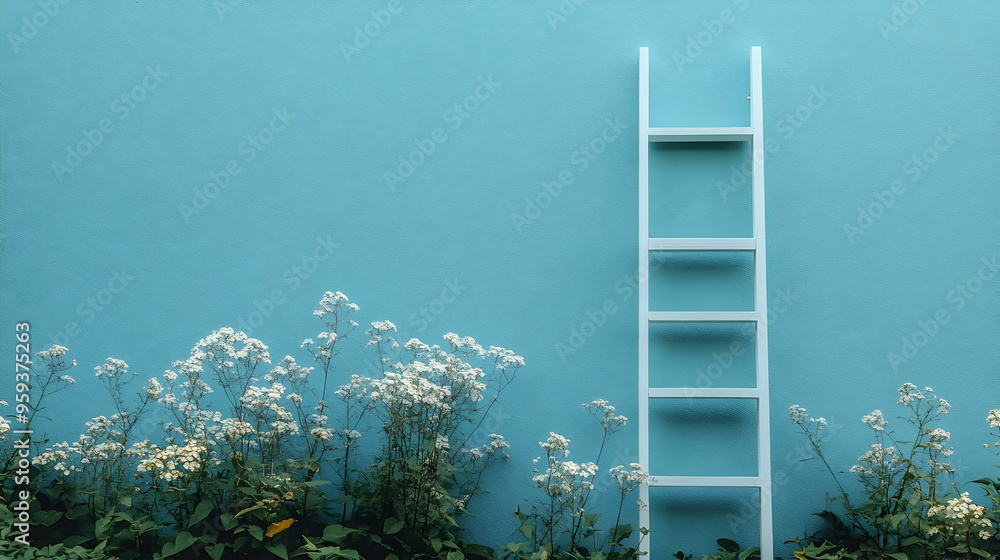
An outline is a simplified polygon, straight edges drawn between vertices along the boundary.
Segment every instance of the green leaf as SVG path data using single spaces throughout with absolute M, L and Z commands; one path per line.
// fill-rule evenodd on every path
M 893 558 L 896 560 L 909 560 L 909 557 L 904 553 L 890 553 L 886 552 L 885 555 L 886 556 Z
M 740 551 L 740 547 L 739 544 L 732 540 L 724 538 L 719 538 L 717 542 L 720 548 L 728 552 L 736 553 Z
M 226 543 L 219 543 L 206 547 L 206 551 L 213 560 L 220 560 L 225 552 L 226 547 Z
M 895 514 L 891 516 L 890 521 L 892 525 L 893 529 L 897 529 L 900 522 L 906 518 L 906 514 L 902 512 Z
M 211 513 L 213 506 L 208 500 L 202 500 L 197 506 L 193 514 L 189 519 L 188 526 L 192 526 L 195 525 L 204 519 Z
M 402 530 L 405 525 L 404 522 L 394 517 L 386 519 L 383 526 L 383 532 L 388 535 L 397 533 Z
M 490 547 L 484 545 L 473 543 L 463 543 L 463 548 L 467 556 L 477 556 L 485 559 L 494 560 L 497 556 L 495 550 Z
M 346 538 L 352 534 L 358 532 L 358 530 L 345 527 L 339 524 L 330 525 L 325 528 L 322 537 L 324 541 L 340 544 L 344 544 Z
M 276 544 L 272 543 L 265 546 L 266 549 L 276 556 L 284 560 L 288 560 L 288 555 L 286 546 L 282 544 Z
M 263 504 L 257 504 L 246 508 L 237 513 L 234 519 L 238 518 L 247 513 L 254 510 L 261 509 L 267 507 Z
M 262 528 L 255 525 L 251 525 L 247 527 L 248 532 L 252 535 L 259 541 L 263 541 L 264 536 L 264 532 Z
M 632 532 L 632 526 L 629 524 L 623 524 L 613 527 L 611 534 L 612 538 L 612 542 L 620 543 L 621 541 L 630 537 Z
M 525 522 L 528 518 L 529 516 L 520 511 L 519 506 L 517 506 L 516 511 L 515 509 L 514 515 L 518 518 L 521 523 Z
M 465 556 L 460 550 L 455 550 L 448 552 L 447 557 L 446 555 L 446 560 L 464 560 Z
M 442 547 L 441 539 L 433 538 L 431 539 L 430 540 L 430 544 L 433 549 L 436 553 L 439 553 Z
M 198 540 L 191 535 L 191 534 L 185 531 L 181 531 L 174 540 L 175 547 L 174 554 L 180 552 L 186 549 L 192 545 Z
M 63 514 L 61 512 L 53 510 L 42 511 L 32 512 L 31 522 L 34 524 L 38 524 L 44 526 L 50 526 L 59 521 Z
M 760 559 L 760 551 L 759 547 L 753 547 L 739 554 L 738 560 L 748 560 L 752 558 Z
M 529 539 L 533 539 L 533 536 L 535 528 L 535 523 L 523 523 L 519 529 L 523 536 Z
M 95 525 L 95 534 L 97 539 L 99 540 L 105 537 L 108 526 L 112 521 L 111 517 L 103 517 L 96 520 Z
M 132 498 L 129 496 L 123 496 L 119 498 L 119 502 L 123 505 L 127 507 L 131 507 L 132 505 Z
M 583 528 L 590 528 L 594 527 L 601 515 L 600 513 L 585 513 L 583 516 Z
M 507 549 L 512 553 L 516 554 L 523 548 L 531 543 L 526 541 L 526 542 L 517 543 L 511 542 L 507 544 Z

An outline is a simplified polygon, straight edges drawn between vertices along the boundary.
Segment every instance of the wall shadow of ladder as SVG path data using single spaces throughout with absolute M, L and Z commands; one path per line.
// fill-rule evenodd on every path
M 659 487 L 702 487 L 755 488 L 759 490 L 761 559 L 773 559 L 768 378 L 766 258 L 764 210 L 764 157 L 761 57 L 760 46 L 751 48 L 750 127 L 653 128 L 649 126 L 649 49 L 643 46 L 640 50 L 639 113 L 639 261 L 646 273 L 639 275 L 639 462 L 656 480 L 640 487 L 640 499 L 650 507 L 640 509 L 640 526 L 650 528 L 651 507 L 650 490 Z M 649 154 L 651 142 L 750 142 L 752 157 L 752 188 L 753 238 L 649 238 Z M 667 476 L 650 470 L 650 399 L 685 399 L 689 398 L 734 399 L 754 399 L 757 405 L 757 463 L 755 476 Z M 649 386 L 649 328 L 651 323 L 749 323 L 755 325 L 756 367 L 756 385 L 751 388 L 678 388 Z M 649 258 L 652 253 L 669 251 L 740 251 L 752 253 L 754 262 L 754 311 L 654 311 L 649 309 Z M 657 534 L 652 530 L 639 549 L 648 553 Z

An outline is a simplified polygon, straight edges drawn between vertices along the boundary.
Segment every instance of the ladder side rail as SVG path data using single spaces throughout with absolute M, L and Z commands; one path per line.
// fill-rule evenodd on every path
M 761 479 L 760 504 L 761 558 L 773 559 L 772 478 L 771 480 L 769 398 L 767 305 L 764 174 L 763 109 L 761 49 L 756 46 L 751 48 L 751 126 L 753 130 L 752 150 L 753 166 L 752 177 L 753 235 L 756 240 L 755 265 L 755 309 L 759 314 L 756 337 L 756 375 L 759 392 L 758 405 L 758 475 Z
M 638 236 L 639 278 L 638 300 L 639 364 L 638 386 L 639 398 L 639 462 L 648 473 L 650 469 L 649 456 L 649 330 L 648 312 L 649 224 L 648 198 L 649 182 L 649 71 L 648 47 L 640 47 L 639 106 L 639 202 L 638 206 L 639 220 Z M 640 509 L 639 516 L 640 527 L 650 528 L 650 500 L 648 484 L 641 484 L 640 489 L 640 500 L 648 506 Z M 648 556 L 650 549 L 650 540 L 651 534 L 639 544 L 639 550 Z

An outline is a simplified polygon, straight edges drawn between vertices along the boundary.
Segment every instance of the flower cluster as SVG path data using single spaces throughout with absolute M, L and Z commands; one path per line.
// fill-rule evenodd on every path
M 558 452 L 562 452 L 563 456 L 568 456 L 569 452 L 568 447 L 570 440 L 554 432 L 550 432 L 550 437 L 544 442 L 539 442 L 539 445 L 545 450 L 547 454 L 552 455 L 554 451 Z
M 198 472 L 203 468 L 208 451 L 207 442 L 197 442 L 190 440 L 185 440 L 182 446 L 172 444 L 163 449 L 154 444 L 149 447 L 148 455 L 140 461 L 136 468 L 139 473 L 151 472 L 166 482 L 172 482 L 179 479 L 185 474 L 177 468 L 181 467 L 188 473 Z
M 883 431 L 888 424 L 888 421 L 884 418 L 883 414 L 880 410 L 876 409 L 871 414 L 863 416 L 862 421 L 871 428 L 876 431 Z
M 102 380 L 106 378 L 110 379 L 126 375 L 128 374 L 128 364 L 122 360 L 109 357 L 104 364 L 94 367 L 96 377 Z
M 615 414 L 616 410 L 614 406 L 610 405 L 605 399 L 600 399 L 581 405 L 586 409 L 588 413 L 595 417 L 609 434 L 616 432 L 624 428 L 627 421 L 627 417 Z
M 986 508 L 975 504 L 970 500 L 968 492 L 964 492 L 958 498 L 948 499 L 947 505 L 939 504 L 929 507 L 927 517 L 933 520 L 937 518 L 938 524 L 932 526 L 929 531 L 930 536 L 939 533 L 943 528 L 945 533 L 954 534 L 976 533 L 979 539 L 989 539 L 995 532 L 991 521 L 986 515 Z
M 644 468 L 638 463 L 630 463 L 631 470 L 626 470 L 625 466 L 619 465 L 611 468 L 610 473 L 613 479 L 618 484 L 620 491 L 624 494 L 630 493 L 647 481 L 650 477 Z
M 893 446 L 885 447 L 879 443 L 871 445 L 868 451 L 858 458 L 859 463 L 851 467 L 850 472 L 859 473 L 863 475 L 877 475 L 884 476 L 883 473 L 893 470 L 895 466 L 901 463 L 903 459 Z

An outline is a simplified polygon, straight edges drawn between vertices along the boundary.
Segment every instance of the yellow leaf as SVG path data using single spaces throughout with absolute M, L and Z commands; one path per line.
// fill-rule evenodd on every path
M 794 551 L 794 553 L 797 559 L 802 560 L 808 560 L 808 557 L 804 555 L 804 553 L 800 551 Z
M 291 526 L 296 519 L 290 518 L 286 519 L 286 520 L 275 523 L 270 524 L 265 533 L 265 537 L 272 537 L 277 534 L 285 530 Z

